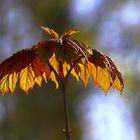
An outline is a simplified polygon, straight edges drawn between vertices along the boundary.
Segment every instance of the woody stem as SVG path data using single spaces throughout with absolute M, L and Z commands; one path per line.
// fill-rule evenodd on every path
M 69 127 L 69 120 L 68 107 L 66 98 L 66 94 L 65 90 L 66 86 L 66 80 L 68 80 L 64 78 L 63 80 L 62 78 L 61 87 L 62 93 L 62 97 L 64 108 L 65 123 L 65 129 L 63 129 L 63 131 L 66 137 L 66 140 L 71 140 L 71 131 Z

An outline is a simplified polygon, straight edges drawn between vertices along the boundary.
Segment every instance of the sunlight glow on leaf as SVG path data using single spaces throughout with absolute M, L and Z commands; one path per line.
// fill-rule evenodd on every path
M 87 45 L 80 41 L 70 38 L 70 36 L 80 32 L 75 30 L 71 30 L 65 33 L 59 37 L 57 33 L 53 30 L 47 27 L 42 27 L 43 30 L 48 33 L 51 38 L 43 41 L 39 42 L 30 49 L 24 49 L 16 53 L 12 56 L 4 61 L 0 65 L 0 91 L 4 96 L 9 90 L 12 94 L 16 87 L 17 82 L 19 81 L 20 88 L 27 93 L 31 89 L 32 89 L 35 83 L 41 87 L 42 79 L 47 83 L 48 79 L 54 82 L 56 86 L 56 90 L 61 85 L 61 81 L 67 79 L 70 74 L 75 77 L 77 81 L 81 80 L 86 88 L 91 75 L 94 83 L 99 85 L 99 87 L 103 89 L 106 95 L 111 86 L 112 87 L 115 88 L 121 92 L 122 92 L 124 85 L 123 80 L 121 74 L 117 69 L 113 61 L 107 56 L 94 49 L 89 48 Z

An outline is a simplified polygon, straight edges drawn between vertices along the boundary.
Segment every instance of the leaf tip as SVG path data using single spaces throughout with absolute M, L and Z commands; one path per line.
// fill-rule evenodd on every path
M 59 37 L 57 33 L 52 29 L 48 27 L 41 26 L 42 29 L 47 33 L 48 33 L 51 38 L 58 39 Z

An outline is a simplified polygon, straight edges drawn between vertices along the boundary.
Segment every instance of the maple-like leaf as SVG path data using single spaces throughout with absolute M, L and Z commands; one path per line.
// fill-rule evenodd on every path
M 92 75 L 94 82 L 98 84 L 104 91 L 106 94 L 108 90 L 112 85 L 113 88 L 117 88 L 119 91 L 123 91 L 122 90 L 124 86 L 123 80 L 121 74 L 117 69 L 115 65 L 111 59 L 107 56 L 94 49 L 92 49 L 92 53 L 90 57 L 89 58 L 89 62 L 91 62 L 91 65 L 94 65 L 94 71 L 92 71 Z
M 0 64 L 0 91 L 4 96 L 9 90 L 12 94 L 14 92 L 17 82 L 19 81 L 20 88 L 27 93 L 33 87 L 36 82 L 40 87 L 43 79 L 47 83 L 48 79 L 52 81 L 56 84 L 56 88 L 59 87 L 63 79 L 66 79 L 70 75 L 74 76 L 78 81 L 81 80 L 86 87 L 90 77 L 92 77 L 94 84 L 98 84 L 104 91 L 106 94 L 111 87 L 115 88 L 121 92 L 122 92 L 124 85 L 123 80 L 121 74 L 116 67 L 112 60 L 107 56 L 94 49 L 89 48 L 87 45 L 80 41 L 70 38 L 73 35 L 79 32 L 75 30 L 71 30 L 67 32 L 60 36 L 53 30 L 47 27 L 41 27 L 45 32 L 49 34 L 50 38 L 43 41 L 39 42 L 35 45 L 34 45 L 29 49 L 24 49 L 16 53 L 9 58 L 4 61 Z
M 19 78 L 20 88 L 26 92 L 28 92 L 29 89 L 33 87 L 36 82 L 39 86 L 41 84 L 42 78 L 39 78 L 40 74 L 46 81 L 45 77 L 46 78 L 48 79 L 50 75 L 50 70 L 47 64 L 46 63 L 42 63 L 39 58 L 35 52 L 33 48 L 29 49 L 24 49 L 18 52 L 9 58 L 4 61 L 0 64 L 0 90 L 3 95 L 10 90 L 11 93 L 13 93 L 17 83 L 17 82 Z M 43 74 L 44 72 L 46 77 L 43 76 Z

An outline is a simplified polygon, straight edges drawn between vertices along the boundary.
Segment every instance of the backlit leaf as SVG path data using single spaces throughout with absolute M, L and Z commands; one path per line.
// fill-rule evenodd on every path
M 49 60 L 53 55 L 55 51 L 56 48 L 55 44 L 56 46 L 56 41 L 54 40 L 46 40 L 38 43 L 36 43 L 38 44 L 33 46 L 33 47 L 37 55 L 41 61 L 41 62 L 45 62 Z
M 43 79 L 47 83 L 49 79 L 56 84 L 57 89 L 61 83 L 61 81 L 66 79 L 70 74 L 75 77 L 77 81 L 81 80 L 86 88 L 91 75 L 94 83 L 99 85 L 99 87 L 103 89 L 106 94 L 111 87 L 115 88 L 121 92 L 122 92 L 124 86 L 123 79 L 120 73 L 114 63 L 109 57 L 94 49 L 90 49 L 87 45 L 82 42 L 78 40 L 72 39 L 69 37 L 79 32 L 75 30 L 71 30 L 66 32 L 59 38 L 58 34 L 53 30 L 47 27 L 40 27 L 47 33 L 48 33 L 51 38 L 43 41 L 38 42 L 37 44 L 32 46 L 32 48 L 28 49 L 24 49 L 16 53 L 4 61 L 0 65 L 0 91 L 4 96 L 7 91 L 14 92 L 17 82 L 19 81 L 20 88 L 27 93 L 33 87 L 36 82 L 40 87 Z
M 83 83 L 85 87 L 87 86 L 89 79 L 91 75 L 91 68 L 88 62 L 87 62 L 84 58 L 83 63 L 79 64 L 77 67 L 78 71 L 77 69 L 77 74 L 80 79 Z
M 64 78 L 66 76 L 68 71 L 69 71 L 70 67 L 70 65 L 65 62 L 63 65 L 63 70 Z
M 36 56 L 32 61 L 31 66 L 34 72 L 35 76 L 35 77 L 39 77 L 38 76 L 43 74 L 45 71 L 47 78 L 49 78 L 50 74 L 50 70 L 49 66 L 45 63 L 44 62 L 42 63 L 40 59 L 38 59 L 40 58 Z
M 18 74 L 16 74 L 15 72 L 9 75 L 9 82 L 8 83 L 10 92 L 13 93 L 15 89 L 18 78 Z
M 79 33 L 79 31 L 77 30 L 69 30 L 69 31 L 64 33 L 60 38 L 67 38 L 75 34 Z
M 6 95 L 4 94 L 9 91 L 9 75 L 7 75 L 3 77 L 0 82 L 0 90 L 2 94 L 2 95 Z
M 92 63 L 91 66 L 93 70 L 92 72 L 92 76 L 94 80 L 94 82 L 98 84 L 104 91 L 106 94 L 108 90 L 111 86 L 114 88 L 119 89 L 117 90 L 122 91 L 124 86 L 122 77 L 120 73 L 117 69 L 115 65 L 111 59 L 105 55 L 101 53 L 96 50 L 92 49 L 92 54 L 90 58 L 89 59 L 90 62 Z
M 15 72 L 16 73 L 20 72 L 23 69 L 29 65 L 35 57 L 36 54 L 35 54 L 33 49 L 23 49 L 4 61 L 0 64 L 0 79 L 1 79 L 6 75 L 8 74 L 9 75 Z
M 51 38 L 58 39 L 60 37 L 58 35 L 54 30 L 47 27 L 45 27 L 41 26 L 42 29 L 47 33 L 48 33 Z
M 47 83 L 48 76 L 47 78 L 45 71 L 42 75 L 42 76 L 46 83 Z
M 54 72 L 51 72 L 50 78 L 52 82 L 53 81 L 55 83 L 56 87 L 57 90 L 59 86 L 58 80 L 57 82 L 56 76 Z
M 39 76 L 35 78 L 35 82 L 41 87 L 42 77 L 43 76 Z
M 56 59 L 55 54 L 50 58 L 49 62 L 56 72 L 58 75 L 59 71 L 59 64 L 57 60 Z
M 34 78 L 35 78 L 34 72 L 33 71 L 31 67 L 29 66 L 25 68 L 26 69 L 21 70 L 19 77 L 20 81 L 20 88 L 26 92 L 27 93 L 29 89 L 30 89 L 34 86 L 35 82 Z
M 97 70 L 96 74 L 96 78 L 95 83 L 96 83 L 103 89 L 105 93 L 107 93 L 110 87 L 110 82 L 108 70 L 105 68 L 101 68 L 99 67 L 95 70 Z

